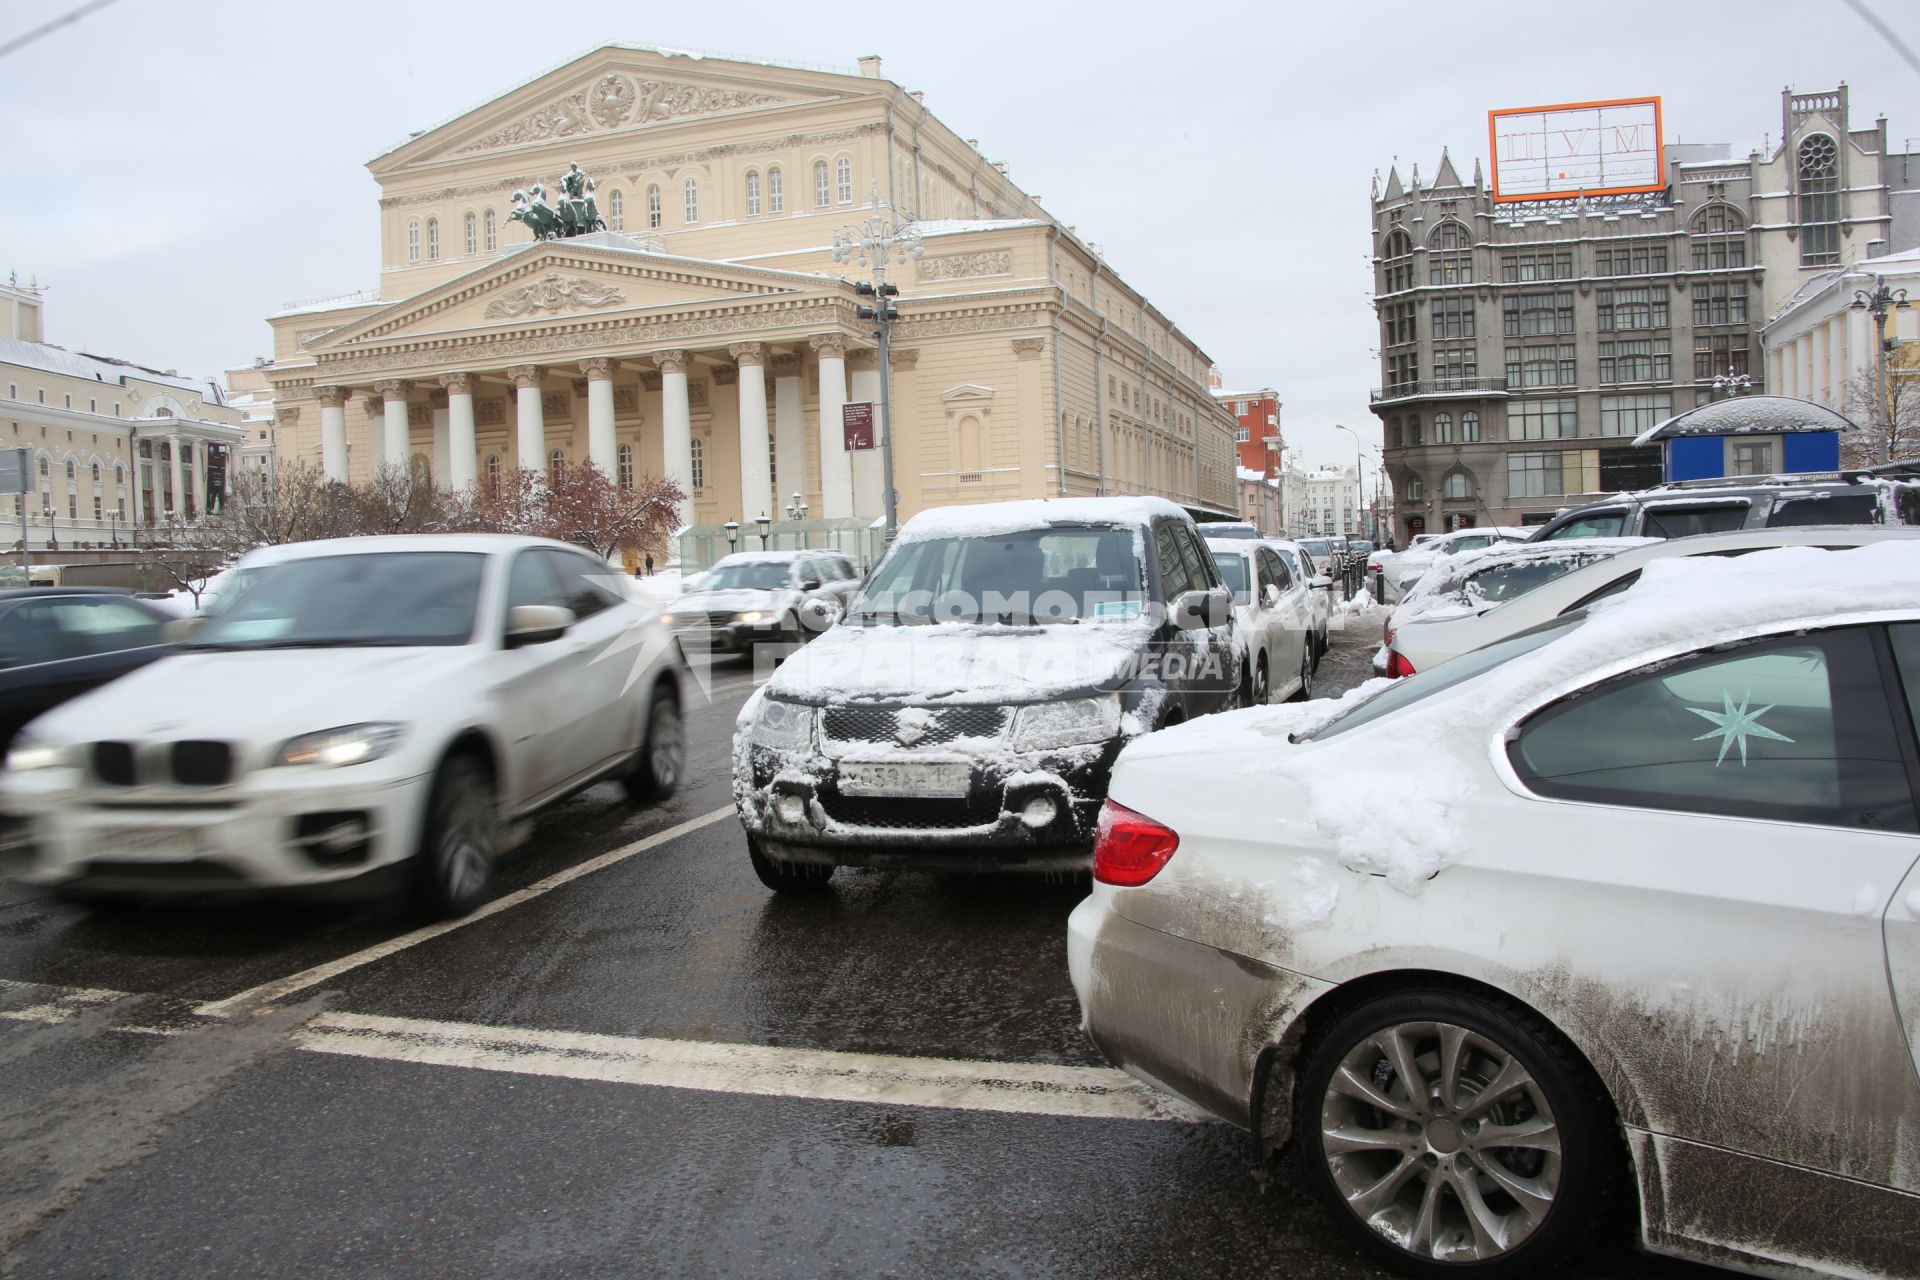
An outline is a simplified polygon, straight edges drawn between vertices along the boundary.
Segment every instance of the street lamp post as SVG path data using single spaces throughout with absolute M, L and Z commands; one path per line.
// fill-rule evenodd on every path
M 899 316 L 892 299 L 898 296 L 898 286 L 886 281 L 886 269 L 890 256 L 900 265 L 922 256 L 921 235 L 908 223 L 896 224 L 876 215 L 862 224 L 840 228 L 834 235 L 833 258 L 839 264 L 855 259 L 862 268 L 872 268 L 873 281 L 856 283 L 859 295 L 872 298 L 872 304 L 858 306 L 858 318 L 875 320 L 881 401 L 878 415 L 884 491 L 884 538 L 890 546 L 898 529 L 890 408 L 890 359 L 891 325 Z
M 764 511 L 755 518 L 762 544 L 762 551 L 768 549 L 769 530 L 773 519 Z
M 796 490 L 785 510 L 788 519 L 796 523 L 803 523 L 810 509 L 801 492 Z M 808 541 L 808 534 L 803 529 L 798 531 L 799 549 L 807 549 Z
M 1341 424 L 1332 424 L 1336 429 L 1344 431 L 1356 440 L 1356 478 L 1358 485 L 1359 509 L 1362 513 L 1361 526 L 1363 535 L 1366 527 L 1364 514 L 1367 510 L 1365 497 L 1364 466 L 1364 443 L 1354 430 Z
M 1712 381 L 1712 387 L 1717 392 L 1725 392 L 1729 397 L 1751 390 L 1753 381 L 1750 375 L 1743 373 L 1736 373 L 1731 361 L 1725 373 L 1716 375 Z
M 1894 433 L 1889 427 L 1889 393 L 1886 355 L 1890 345 L 1885 336 L 1885 319 L 1890 311 L 1909 309 L 1908 289 L 1889 289 L 1883 276 L 1876 276 L 1873 290 L 1855 290 L 1851 309 L 1868 311 L 1874 322 L 1875 388 L 1875 427 L 1880 431 L 1882 462 L 1891 462 L 1894 443 Z
M 740 529 L 739 523 L 734 520 L 728 520 L 723 526 L 729 542 L 729 554 L 732 554 L 736 546 Z

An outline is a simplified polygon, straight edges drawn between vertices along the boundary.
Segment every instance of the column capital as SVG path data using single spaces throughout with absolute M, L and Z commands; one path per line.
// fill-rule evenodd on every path
M 339 386 L 318 386 L 314 388 L 314 393 L 322 408 L 344 408 L 351 395 L 351 388 Z
M 656 371 L 644 371 L 639 375 L 642 389 L 649 391 L 660 391 L 663 384 L 661 372 Z
M 662 373 L 670 373 L 687 374 L 690 362 L 689 353 L 683 349 L 652 352 L 652 359 Z
M 846 335 L 835 333 L 811 335 L 808 343 L 820 358 L 844 359 L 850 345 L 850 340 Z
M 447 408 L 449 404 L 449 393 L 444 389 L 428 389 L 428 402 L 430 407 L 437 409 Z
M 847 364 L 852 371 L 873 371 L 878 369 L 878 360 L 877 351 L 871 348 L 857 348 L 850 351 L 847 356 Z
M 737 384 L 739 370 L 739 366 L 717 365 L 712 369 L 714 384 L 724 386 L 728 386 Z
M 619 362 L 610 357 L 590 357 L 580 361 L 578 365 L 588 380 L 610 380 Z
M 541 366 L 528 364 L 511 366 L 504 371 L 518 389 L 538 389 L 544 372 Z
M 372 394 L 362 397 L 362 409 L 366 416 L 371 418 L 381 416 L 384 412 L 384 402 L 381 396 Z
M 776 353 L 771 358 L 771 369 L 776 378 L 785 377 L 798 377 L 801 373 L 801 358 L 798 354 Z
M 583 398 L 588 394 L 589 378 L 579 377 L 570 380 L 572 390 L 575 397 Z
M 910 369 L 916 367 L 920 354 L 920 350 L 916 348 L 892 348 L 889 353 L 889 361 L 892 366 L 904 369 Z
M 450 395 L 472 396 L 474 384 L 474 375 L 469 372 L 456 372 L 439 375 L 439 382 Z
M 1012 348 L 1017 358 L 1024 359 L 1030 359 L 1038 357 L 1044 349 L 1046 339 L 1039 337 L 1017 337 L 1012 340 Z
M 729 353 L 738 365 L 763 365 L 765 361 L 765 344 L 758 342 L 743 342 L 729 345 Z
M 374 389 L 381 397 L 404 399 L 410 391 L 411 383 L 404 379 L 393 378 L 377 380 L 374 384 Z

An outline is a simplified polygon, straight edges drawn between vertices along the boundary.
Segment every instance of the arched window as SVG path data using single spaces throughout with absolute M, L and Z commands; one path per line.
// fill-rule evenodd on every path
M 1473 282 L 1472 244 L 1470 232 L 1462 223 L 1450 220 L 1441 223 L 1428 239 L 1430 283 L 1437 285 L 1468 284 Z
M 491 208 L 484 212 L 484 248 L 487 253 L 494 253 L 497 247 L 496 226 L 496 214 Z
M 648 225 L 649 229 L 660 229 L 663 224 L 663 205 L 661 188 L 656 184 L 648 186 L 646 194 Z
M 1480 421 L 1477 411 L 1467 410 L 1462 412 L 1461 419 L 1461 443 L 1477 443 L 1481 439 L 1480 430 Z
M 777 463 L 777 444 L 775 426 L 770 423 L 768 431 L 768 460 L 770 488 L 777 494 L 779 486 Z
M 102 482 L 102 470 L 100 462 L 96 459 L 91 465 L 91 480 L 93 484 L 97 486 Z
M 1409 447 L 1417 447 L 1423 445 L 1422 427 L 1420 418 L 1418 414 L 1413 414 L 1408 417 L 1408 431 L 1407 442 Z
M 853 195 L 852 163 L 850 157 L 842 156 L 836 162 L 836 192 L 838 203 L 847 204 L 852 203 Z
M 416 452 L 411 455 L 409 462 L 409 472 L 412 483 L 417 487 L 426 488 L 431 487 L 431 461 L 425 453 Z
M 617 232 L 624 230 L 624 205 L 623 192 L 616 190 L 609 196 L 610 229 Z
M 749 170 L 745 177 L 746 212 L 748 216 L 757 216 L 761 213 L 762 201 L 761 174 L 756 170 Z
M 1839 260 L 1839 241 L 1838 152 L 1834 139 L 1826 134 L 1811 134 L 1801 142 L 1797 155 L 1797 165 L 1801 260 L 1803 266 L 1837 264 Z
M 484 474 L 486 485 L 490 491 L 497 491 L 501 476 L 502 464 L 500 454 L 491 452 L 486 458 L 484 466 Z
M 1435 444 L 1447 444 L 1452 442 L 1452 419 L 1450 413 L 1440 412 L 1435 414 L 1433 422 L 1433 438 Z
M 704 488 L 704 441 L 698 436 L 691 438 L 689 446 L 690 480 L 692 487 L 696 492 Z
M 1400 419 L 1396 417 L 1389 420 L 1389 439 L 1390 447 L 1397 448 L 1404 447 L 1403 427 Z
M 784 212 L 783 173 L 779 166 L 771 166 L 767 174 L 767 192 L 769 212 L 777 214 Z
M 1412 268 L 1413 243 L 1411 237 L 1404 229 L 1397 228 L 1387 236 L 1383 251 L 1381 293 L 1394 293 L 1413 287 Z
M 1460 471 L 1453 471 L 1446 476 L 1443 483 L 1443 498 L 1456 500 L 1472 498 L 1473 494 L 1471 478 L 1467 473 Z
M 618 446 L 617 455 L 617 484 L 623 490 L 631 491 L 634 483 L 633 464 L 633 446 L 629 443 L 623 443 Z
M 1702 208 L 1690 222 L 1692 264 L 1695 270 L 1745 268 L 1747 260 L 1744 219 L 1737 209 L 1723 202 L 1717 201 Z
M 406 253 L 408 262 L 416 262 L 420 260 L 421 237 L 421 228 L 418 219 L 409 220 L 407 231 L 407 242 Z
M 1422 479 L 1415 474 L 1407 479 L 1404 489 L 1404 496 L 1407 501 L 1419 501 L 1424 500 L 1424 484 Z
M 685 181 L 683 189 L 684 218 L 685 224 L 692 225 L 698 223 L 700 214 L 699 203 L 699 189 L 697 179 L 690 178 Z
M 562 477 L 566 463 L 564 449 L 556 448 L 550 451 L 548 477 L 550 484 L 558 484 Z
M 475 213 L 469 212 L 464 215 L 464 252 L 469 257 L 477 255 L 478 247 L 477 220 Z
M 813 166 L 814 188 L 814 204 L 818 207 L 826 207 L 830 202 L 830 182 L 829 167 L 826 159 L 816 160 Z
M 436 216 L 427 221 L 427 254 L 428 260 L 437 260 L 439 256 L 439 223 Z

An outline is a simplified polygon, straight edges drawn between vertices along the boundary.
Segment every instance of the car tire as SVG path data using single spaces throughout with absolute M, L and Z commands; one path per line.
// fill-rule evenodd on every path
M 488 767 L 475 755 L 459 754 L 444 761 L 433 782 L 419 848 L 414 858 L 413 901 L 420 913 L 435 920 L 467 915 L 492 893 L 500 827 L 494 779 Z
M 831 865 L 786 862 L 772 857 L 764 852 L 759 841 L 750 835 L 748 842 L 750 861 L 757 877 L 765 887 L 777 893 L 798 894 L 815 894 L 826 891 L 836 868 Z
M 1312 1187 L 1363 1249 L 1401 1272 L 1422 1277 L 1543 1277 L 1575 1255 L 1609 1211 L 1623 1161 L 1611 1107 L 1589 1068 L 1554 1030 L 1515 1002 L 1443 989 L 1421 989 L 1379 996 L 1351 1010 L 1313 1037 L 1303 1052 L 1294 1128 Z M 1489 1102 L 1482 1089 L 1498 1077 L 1506 1083 Z M 1403 1072 L 1418 1075 L 1417 1096 Z
M 1326 631 L 1322 629 L 1317 633 L 1312 658 L 1313 669 L 1317 671 L 1322 659 L 1329 649 L 1329 644 Z
M 685 769 L 685 737 L 678 699 L 667 685 L 657 685 L 651 696 L 647 719 L 647 730 L 630 769 L 623 777 L 623 785 L 630 799 L 638 803 L 658 803 L 671 797 L 677 790 Z
M 1268 703 L 1272 693 L 1268 662 L 1264 652 L 1257 660 L 1250 701 L 1251 705 L 1264 705 Z
M 1288 701 L 1303 702 L 1311 700 L 1314 671 L 1317 665 L 1310 653 L 1303 651 L 1302 660 L 1299 677 L 1300 685 Z

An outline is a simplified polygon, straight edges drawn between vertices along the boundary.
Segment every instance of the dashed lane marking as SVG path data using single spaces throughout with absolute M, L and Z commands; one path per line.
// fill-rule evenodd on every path
M 90 1009 L 101 1007 L 126 998 L 128 993 L 105 989 L 70 987 L 0 979 L 0 999 L 22 997 L 35 1003 L 0 1009 L 0 1019 L 48 1024 L 63 1023 Z
M 363 1058 L 557 1078 L 761 1096 L 1079 1118 L 1204 1122 L 1213 1118 L 1155 1092 L 1115 1069 L 1041 1064 L 959 1060 L 485 1026 L 348 1013 L 319 1014 L 295 1034 L 296 1043 L 308 1051 Z
M 533 900 L 564 885 L 734 815 L 734 807 L 730 804 L 597 856 L 481 906 L 467 916 L 419 928 L 338 959 L 245 990 L 235 995 L 200 1005 L 195 1012 L 203 1016 L 224 1017 L 242 1006 L 273 1002 Z

